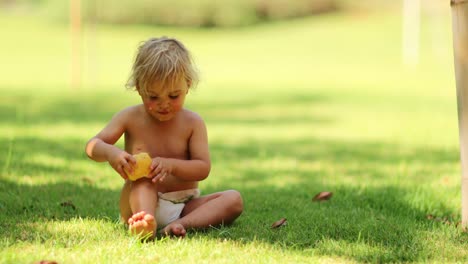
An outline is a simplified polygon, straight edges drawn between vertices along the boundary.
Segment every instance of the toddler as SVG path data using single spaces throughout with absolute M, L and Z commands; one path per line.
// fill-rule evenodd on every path
M 90 159 L 100 162 L 108 162 L 117 173 L 125 180 L 120 199 L 120 211 L 122 220 L 128 223 L 130 231 L 136 234 L 153 237 L 158 229 L 163 234 L 184 237 L 188 228 L 204 228 L 216 225 L 232 223 L 243 211 L 243 203 L 240 193 L 234 189 L 201 196 L 197 184 L 208 177 L 211 167 L 206 126 L 202 118 L 196 113 L 183 107 L 188 91 L 197 84 L 198 77 L 189 52 L 181 42 L 172 38 L 162 37 L 149 39 L 140 45 L 133 65 L 132 72 L 126 87 L 137 91 L 141 98 L 142 104 L 130 106 L 115 114 L 106 126 L 95 136 L 89 140 L 86 146 L 86 152 Z M 125 171 L 132 172 L 136 163 L 133 154 L 147 152 L 152 159 L 149 176 L 131 182 Z M 125 140 L 123 151 L 114 145 L 123 134 Z

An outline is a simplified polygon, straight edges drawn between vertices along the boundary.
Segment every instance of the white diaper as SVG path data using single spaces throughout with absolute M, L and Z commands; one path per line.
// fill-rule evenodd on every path
M 200 192 L 199 189 L 190 189 L 186 190 L 172 192 L 164 193 L 159 192 L 158 195 L 159 199 L 155 214 L 156 219 L 158 228 L 161 228 L 176 220 L 180 218 L 180 215 L 185 206 L 185 203 L 192 199 L 200 196 Z

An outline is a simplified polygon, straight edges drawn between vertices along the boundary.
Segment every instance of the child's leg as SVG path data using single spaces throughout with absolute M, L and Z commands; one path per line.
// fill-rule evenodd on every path
M 132 211 L 130 207 L 129 197 L 131 188 L 131 180 L 126 180 L 121 192 L 119 206 L 120 204 L 120 211 L 121 221 L 124 223 L 128 223 L 129 218 L 133 215 Z
M 122 218 L 128 220 L 130 230 L 135 233 L 145 235 L 152 233 L 154 236 L 157 225 L 154 215 L 157 204 L 157 199 L 158 199 L 156 186 L 152 183 L 150 179 L 143 178 L 134 182 L 126 182 L 123 188 L 120 201 L 120 207 Z
M 205 228 L 210 226 L 214 226 L 222 224 L 230 224 L 243 212 L 243 202 L 240 193 L 234 190 L 230 190 L 200 197 L 192 200 L 187 203 L 181 215 L 181 218 L 171 223 L 161 231 L 167 235 L 184 236 L 187 228 Z

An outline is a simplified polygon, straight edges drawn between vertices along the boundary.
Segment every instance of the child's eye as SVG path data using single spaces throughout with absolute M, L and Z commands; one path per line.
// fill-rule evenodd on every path
M 149 96 L 149 99 L 152 100 L 156 100 L 159 98 L 156 96 Z
M 176 99 L 180 96 L 178 95 L 170 95 L 169 97 L 172 99 Z

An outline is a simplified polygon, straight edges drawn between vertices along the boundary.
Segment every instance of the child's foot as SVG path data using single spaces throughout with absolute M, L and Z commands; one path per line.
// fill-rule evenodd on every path
M 154 218 L 152 215 L 145 213 L 147 212 L 142 211 L 135 214 L 131 217 L 128 219 L 129 229 L 130 233 L 138 235 L 144 238 L 152 238 L 154 234 L 154 231 L 156 227 L 156 223 Z
M 186 233 L 184 226 L 178 223 L 172 223 L 168 225 L 163 229 L 159 232 L 164 236 L 168 236 L 181 237 L 181 238 L 185 237 Z

